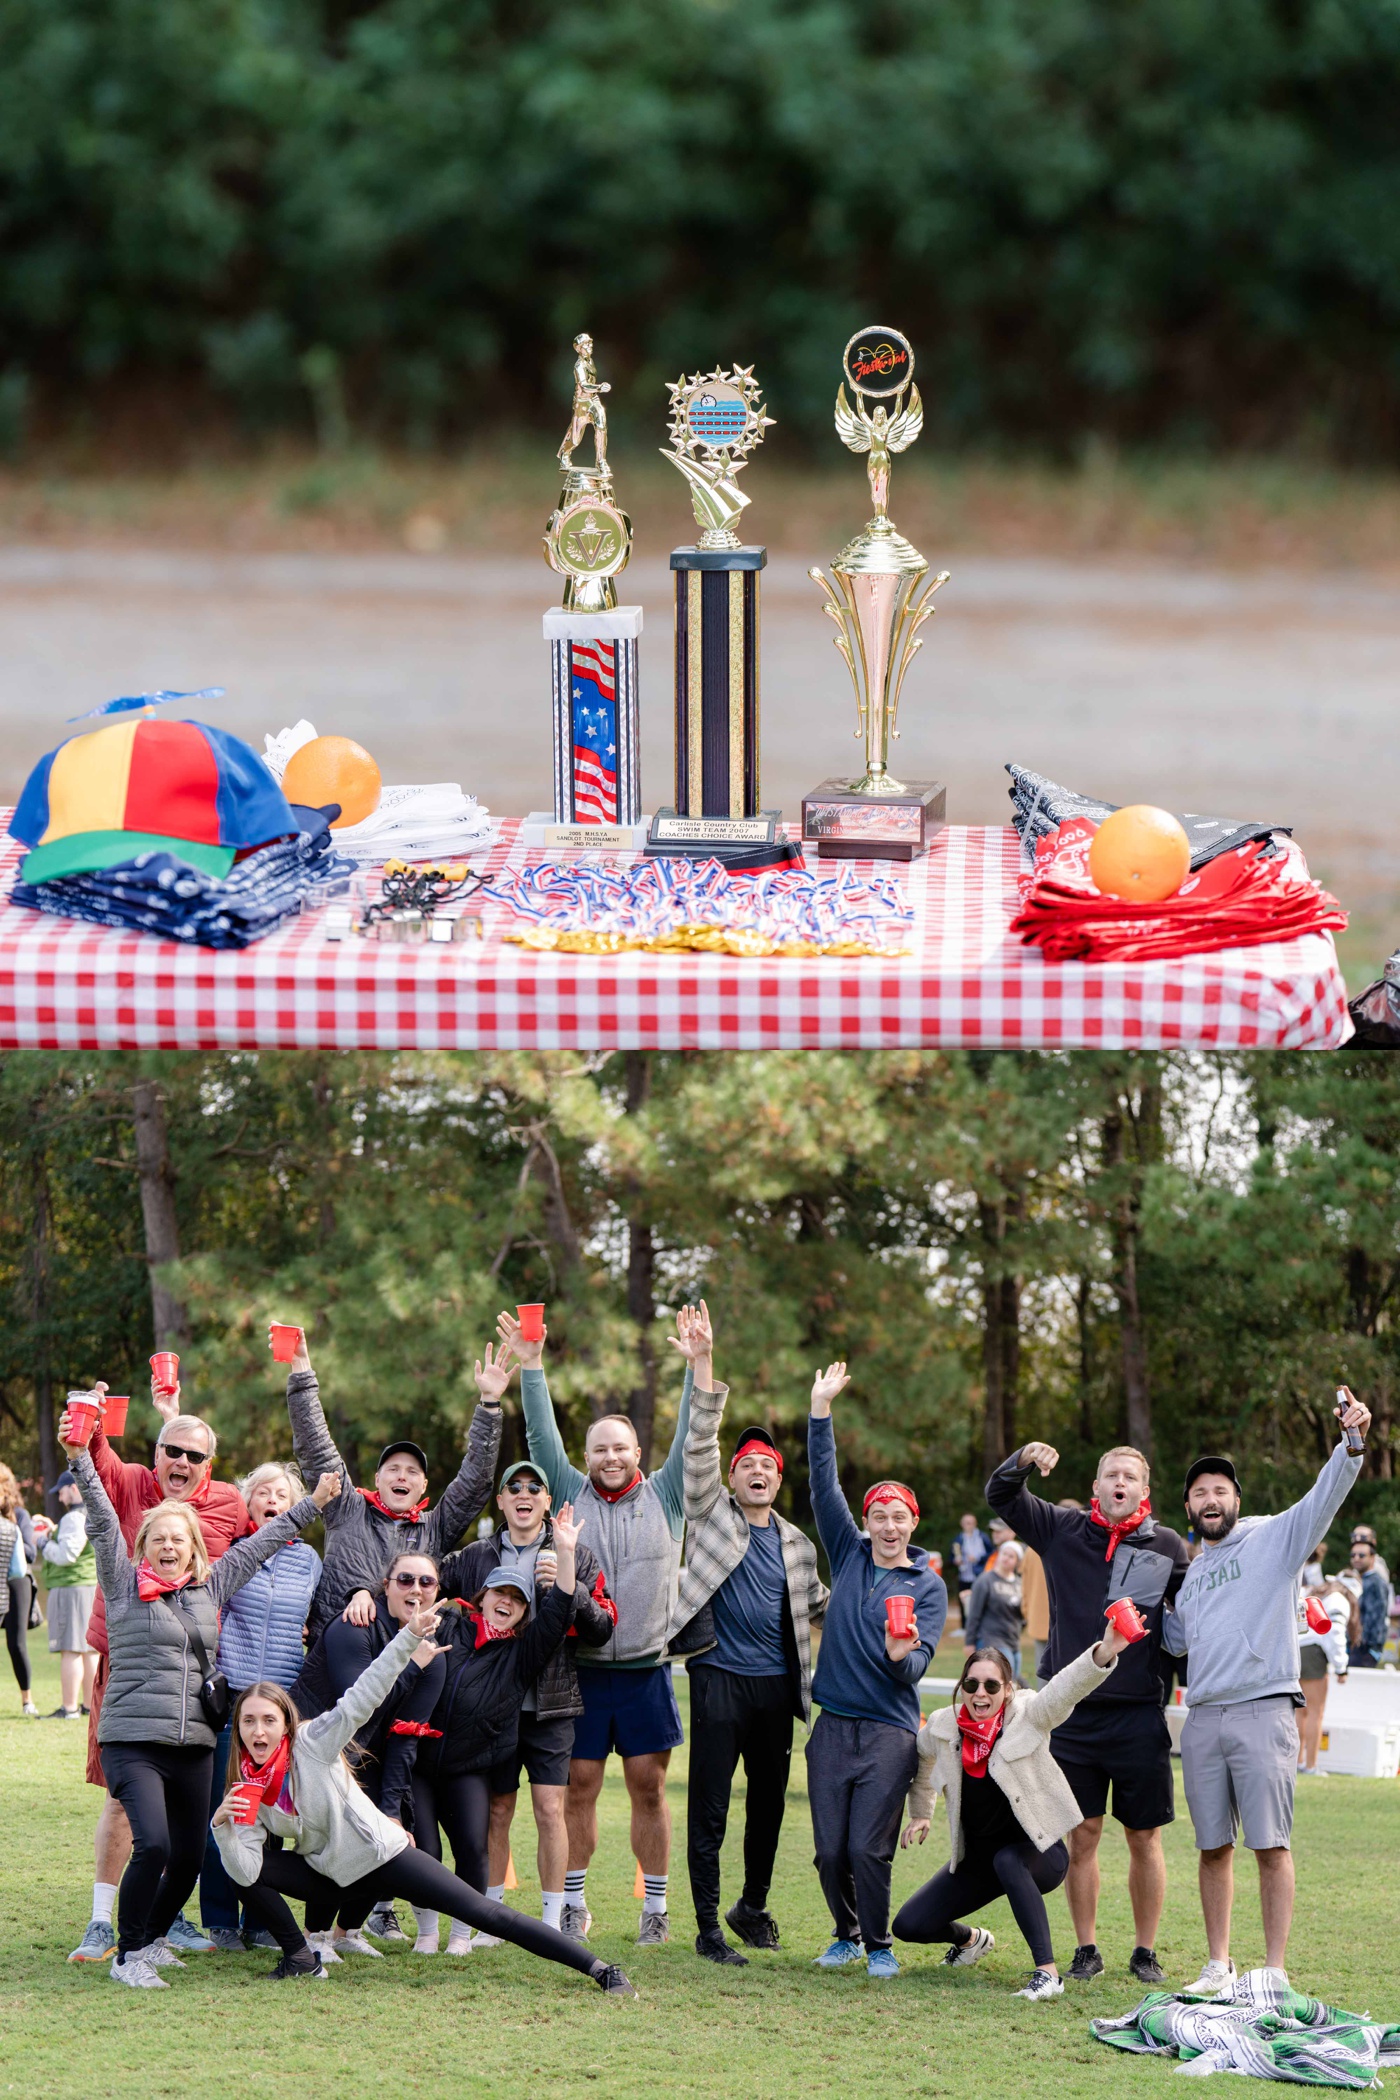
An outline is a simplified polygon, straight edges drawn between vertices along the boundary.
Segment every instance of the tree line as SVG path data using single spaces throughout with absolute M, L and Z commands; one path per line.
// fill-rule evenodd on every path
M 1396 1298 L 1400 1274 L 1400 1065 L 1378 1058 L 896 1052 L 849 1054 L 8 1054 L 0 1067 L 0 1450 L 22 1475 L 56 1477 L 54 1427 L 65 1390 L 100 1378 L 138 1398 L 125 1448 L 145 1455 L 147 1356 L 156 1345 L 179 1349 L 189 1405 L 213 1420 L 231 1468 L 288 1448 L 282 1386 L 266 1351 L 270 1316 L 305 1323 L 337 1440 L 361 1479 L 384 1440 L 412 1431 L 441 1479 L 454 1463 L 475 1396 L 471 1372 L 502 1304 L 546 1301 L 551 1384 L 574 1440 L 601 1410 L 630 1411 L 648 1454 L 669 1440 L 680 1383 L 663 1337 L 677 1305 L 705 1295 L 734 1415 L 769 1422 L 787 1445 L 786 1501 L 797 1521 L 808 1519 L 802 1427 L 813 1369 L 842 1356 L 855 1373 L 841 1441 L 850 1481 L 889 1471 L 910 1479 L 939 1538 L 1006 1452 L 1033 1436 L 1061 1446 L 1063 1492 L 1085 1493 L 1098 1450 L 1126 1438 L 1153 1455 L 1159 1508 L 1171 1513 L 1185 1463 L 1203 1449 L 1235 1455 L 1253 1508 L 1279 1507 L 1305 1485 L 1330 1446 L 1332 1389 L 1344 1379 L 1372 1406 L 1376 1424 L 1358 1503 L 1400 1553 Z M 511 1406 L 505 1457 L 523 1448 Z
M 1400 387 L 1392 347 L 1400 314 L 1400 136 L 1394 123 L 1400 16 L 1389 0 L 940 0 L 313 0 L 10 0 L 0 15 L 0 445 L 16 450 L 36 409 L 95 417 L 120 387 L 152 406 L 174 389 L 224 402 L 253 424 L 310 424 L 426 444 L 555 409 L 574 330 L 592 328 L 614 385 L 613 407 L 654 440 L 661 384 L 683 367 L 756 360 L 783 431 L 827 431 L 839 350 L 855 327 L 877 318 L 913 333 L 933 436 L 1071 450 L 1087 435 L 1192 446 L 1322 443 L 1367 463 L 1400 450 Z

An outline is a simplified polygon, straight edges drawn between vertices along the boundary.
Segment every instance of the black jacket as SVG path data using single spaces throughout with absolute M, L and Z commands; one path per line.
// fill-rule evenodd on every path
M 346 1755 L 361 1786 L 390 1818 L 412 1828 L 411 1787 L 421 1728 L 427 1726 L 446 1682 L 447 1657 L 439 1656 L 424 1670 L 411 1660 L 367 1725 L 358 1731 Z M 376 1618 L 366 1627 L 353 1626 L 338 1618 L 331 1621 L 309 1654 L 290 1694 L 304 1720 L 328 1711 L 401 1631 L 382 1594 L 376 1601 Z
M 1185 1541 L 1150 1517 L 1120 1540 L 1111 1562 L 1105 1558 L 1110 1534 L 1085 1511 L 1060 1509 L 1028 1491 L 1026 1483 L 1032 1468 L 1020 1466 L 1018 1450 L 991 1477 L 985 1490 L 988 1503 L 1042 1559 L 1049 1602 L 1049 1641 L 1038 1672 L 1043 1683 L 1103 1637 L 1105 1606 L 1119 1597 L 1132 1597 L 1148 1624 L 1148 1637 L 1124 1650 L 1110 1679 L 1081 1702 L 1080 1713 L 1096 1704 L 1166 1703 L 1170 1664 L 1163 1661 L 1161 1639 L 1164 1604 L 1174 1598 L 1189 1563 Z
M 446 1684 L 430 1719 L 438 1738 L 425 1739 L 419 1768 L 429 1779 L 485 1770 L 508 1757 L 517 1744 L 521 1706 L 525 1692 L 563 1642 L 574 1613 L 575 1595 L 555 1588 L 546 1592 L 534 1616 L 511 1637 L 478 1642 L 478 1618 L 468 1610 L 446 1616 L 439 1626 L 439 1641 L 449 1641 Z
M 537 1683 L 537 1710 L 540 1720 L 579 1716 L 584 1711 L 573 1650 L 575 1641 L 591 1648 L 604 1646 L 614 1633 L 617 1617 L 599 1561 L 580 1540 L 576 1548 L 575 1614 L 564 1643 L 546 1660 Z M 489 1538 L 472 1544 L 446 1557 L 441 1564 L 439 1596 L 469 1598 L 479 1591 L 487 1575 L 501 1564 L 501 1543 L 508 1533 L 503 1525 Z M 553 1521 L 546 1515 L 542 1546 L 553 1547 Z

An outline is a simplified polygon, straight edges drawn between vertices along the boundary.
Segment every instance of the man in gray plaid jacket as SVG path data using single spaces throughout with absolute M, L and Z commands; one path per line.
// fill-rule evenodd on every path
M 726 1938 L 719 1924 L 720 1864 L 734 1773 L 742 1757 L 747 1781 L 743 1894 L 726 1914 L 727 1923 L 751 1947 L 777 1949 L 780 1936 L 767 1904 L 785 1804 L 795 1718 L 811 1720 L 811 1626 L 825 1611 L 828 1593 L 818 1576 L 816 1549 L 801 1531 L 774 1511 L 784 1463 L 772 1435 L 760 1426 L 741 1432 L 724 1487 L 717 1437 L 729 1389 L 711 1379 L 712 1328 L 704 1302 L 678 1315 L 675 1346 L 694 1368 L 690 1421 L 683 1453 L 687 1559 L 668 1636 L 667 1655 L 687 1659 L 691 1698 L 691 1740 L 688 1800 L 688 1866 L 698 1926 L 696 1952 L 719 1965 L 745 1965 L 746 1959 Z

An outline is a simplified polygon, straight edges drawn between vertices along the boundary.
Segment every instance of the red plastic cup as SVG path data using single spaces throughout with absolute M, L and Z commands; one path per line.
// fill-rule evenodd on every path
M 297 1352 L 302 1330 L 297 1326 L 272 1323 L 269 1329 L 273 1360 L 288 1363 L 293 1360 Z
M 66 1407 L 70 1418 L 70 1441 L 81 1447 L 87 1447 L 102 1415 L 101 1400 L 96 1396 L 69 1394 Z
M 108 1393 L 104 1398 L 102 1409 L 102 1425 L 105 1434 L 109 1437 L 122 1435 L 126 1427 L 130 1396 L 121 1396 Z
M 258 1811 L 262 1801 L 263 1787 L 260 1781 L 239 1783 L 232 1791 L 235 1797 L 231 1812 L 234 1823 L 244 1827 L 250 1827 L 256 1822 Z
M 1116 1600 L 1107 1607 L 1105 1617 L 1118 1633 L 1131 1643 L 1146 1638 L 1148 1628 L 1132 1599 L 1125 1597 Z
M 1332 1631 L 1330 1615 L 1319 1598 L 1310 1596 L 1305 1599 L 1305 1615 L 1308 1626 L 1313 1631 L 1320 1634 L 1328 1634 Z
M 898 1594 L 885 1598 L 885 1609 L 888 1631 L 895 1640 L 909 1638 L 914 1632 L 915 1608 L 913 1596 Z
M 520 1339 L 524 1341 L 536 1342 L 544 1339 L 544 1303 L 518 1305 L 516 1309 L 520 1328 Z
M 173 1391 L 178 1384 L 179 1355 L 174 1352 L 162 1351 L 152 1355 L 149 1360 L 151 1371 L 157 1385 L 166 1391 Z

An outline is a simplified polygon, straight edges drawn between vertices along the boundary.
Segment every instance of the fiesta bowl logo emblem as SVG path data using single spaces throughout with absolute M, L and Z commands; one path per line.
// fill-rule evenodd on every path
M 873 326 L 859 331 L 846 347 L 843 360 L 846 379 L 854 390 L 871 397 L 892 397 L 909 385 L 913 375 L 914 355 L 908 339 L 897 330 Z
M 744 437 L 750 418 L 750 410 L 740 390 L 726 384 L 710 381 L 692 393 L 686 402 L 685 425 L 690 441 L 711 450 L 732 447 Z

